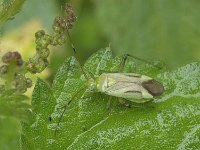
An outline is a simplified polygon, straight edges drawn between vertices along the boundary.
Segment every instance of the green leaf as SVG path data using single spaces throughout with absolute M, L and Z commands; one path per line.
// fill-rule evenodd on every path
M 25 1 L 26 0 L 0 0 L 0 25 L 1 27 L 3 23 L 9 19 L 13 19 L 14 15 L 19 12 L 22 6 Z
M 125 68 L 125 72 L 131 72 L 144 74 L 152 77 L 162 82 L 165 88 L 165 92 L 161 97 L 156 99 L 150 104 L 144 104 L 140 107 L 134 107 L 128 108 L 119 103 L 118 98 L 108 96 L 103 93 L 90 92 L 84 88 L 88 83 L 82 72 L 79 64 L 74 57 L 70 57 L 60 68 L 54 80 L 51 88 L 43 81 L 39 79 L 35 88 L 32 100 L 33 114 L 31 123 L 23 124 L 22 147 L 29 149 L 70 149 L 74 150 L 87 149 L 143 149 L 196 149 L 200 148 L 200 93 L 199 86 L 200 80 L 199 76 L 200 67 L 200 63 L 192 63 L 171 72 L 163 72 L 150 65 L 128 59 Z M 120 57 L 113 58 L 110 48 L 100 50 L 91 56 L 85 64 L 84 69 L 90 74 L 92 73 L 96 77 L 103 72 L 117 72 L 120 64 Z M 68 107 L 61 120 L 58 126 L 59 119 L 63 111 L 64 107 L 74 95 L 75 97 Z M 113 103 L 110 109 L 106 108 L 110 99 Z

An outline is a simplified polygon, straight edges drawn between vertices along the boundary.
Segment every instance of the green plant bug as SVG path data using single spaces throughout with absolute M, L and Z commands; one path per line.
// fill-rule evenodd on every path
M 107 95 L 113 96 L 125 99 L 132 102 L 139 103 L 144 103 L 149 101 L 156 97 L 160 96 L 164 91 L 164 88 L 162 84 L 154 79 L 145 75 L 138 74 L 134 73 L 123 73 L 124 67 L 128 56 L 129 57 L 130 57 L 144 61 L 151 64 L 151 62 L 147 62 L 147 61 L 137 57 L 127 54 L 122 58 L 119 70 L 117 73 L 103 73 L 98 77 L 96 79 L 91 75 L 90 80 L 89 78 L 90 83 L 88 87 L 91 91 L 94 91 L 103 93 Z
M 123 98 L 130 101 L 137 103 L 143 103 L 150 100 L 154 97 L 159 96 L 163 93 L 164 89 L 162 85 L 157 81 L 147 76 L 133 73 L 104 73 L 99 76 L 97 87 L 98 91 L 106 94 L 112 96 Z

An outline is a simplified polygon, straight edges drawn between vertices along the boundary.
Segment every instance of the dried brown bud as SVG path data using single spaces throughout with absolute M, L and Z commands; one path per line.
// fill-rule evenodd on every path
M 65 12 L 67 16 L 66 17 L 67 21 L 66 24 L 67 22 L 67 27 L 68 29 L 72 29 L 75 21 L 76 21 L 77 18 L 75 14 L 74 15 L 74 11 L 73 8 L 70 4 L 66 3 L 65 10 Z
M 29 72 L 33 73 L 33 74 L 42 72 L 48 65 L 48 63 L 47 59 L 44 59 L 39 56 L 40 55 L 35 55 L 34 57 L 29 59 L 30 60 L 26 63 L 26 67 Z
M 32 85 L 32 80 L 30 78 L 26 78 L 26 84 L 27 88 L 30 88 Z
M 36 32 L 35 35 L 36 38 L 40 38 L 45 35 L 45 31 L 44 30 L 40 30 Z
M 0 68 L 0 75 L 6 74 L 8 71 L 8 66 L 6 65 L 2 65 Z
M 14 63 L 16 63 L 16 65 L 21 66 L 23 63 L 23 61 L 19 52 L 15 51 L 13 52 L 8 52 L 2 57 L 2 61 L 7 64 Z
M 60 17 L 56 17 L 54 20 L 54 22 L 53 26 L 56 28 L 57 26 L 58 30 L 62 30 L 60 29 L 65 28 L 66 24 L 65 20 L 64 19 Z

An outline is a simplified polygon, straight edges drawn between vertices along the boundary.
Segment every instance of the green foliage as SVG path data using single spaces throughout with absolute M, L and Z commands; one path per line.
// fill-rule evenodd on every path
M 113 103 L 111 110 L 107 109 L 107 104 L 110 97 L 102 93 L 97 93 L 87 92 L 84 90 L 80 90 L 87 82 L 83 75 L 79 64 L 74 57 L 71 57 L 59 68 L 51 89 L 43 80 L 38 79 L 32 98 L 32 121 L 28 123 L 23 123 L 22 146 L 25 149 L 70 149 L 74 150 L 87 149 L 143 149 L 196 149 L 200 148 L 200 125 L 200 106 L 199 79 L 200 63 L 192 63 L 171 72 L 164 72 L 156 70 L 154 67 L 147 65 L 141 65 L 130 59 L 126 65 L 125 72 L 135 72 L 147 75 L 155 78 L 163 83 L 165 88 L 165 93 L 159 98 L 154 100 L 151 105 L 144 104 L 143 107 L 137 107 L 127 108 L 118 102 L 118 98 L 112 97 Z M 90 57 L 83 67 L 88 70 L 97 77 L 103 71 L 108 72 L 117 70 L 119 66 L 120 61 L 119 57 L 113 58 L 111 51 L 107 48 L 99 51 Z M 63 117 L 59 126 L 56 125 L 58 121 L 66 103 L 70 101 L 73 96 L 77 91 L 80 91 L 67 109 Z M 57 132 L 55 131 L 58 126 Z
M 20 128 L 20 122 L 17 120 L 13 118 L 6 118 L 2 119 L 1 117 L 0 122 L 0 136 L 1 134 L 0 143 L 0 149 L 3 150 L 19 150 L 20 140 L 19 141 L 20 137 L 20 132 L 19 134 Z
M 25 1 L 26 0 L 1 0 L 0 3 L 0 26 L 6 21 L 9 19 L 12 19 L 16 13 L 18 13 L 22 6 Z
M 174 1 L 166 0 L 155 0 L 151 1 L 143 0 L 128 0 L 124 1 L 108 0 L 96 0 L 95 3 L 97 15 L 105 35 L 108 37 L 109 41 L 112 46 L 116 50 L 117 54 L 122 54 L 126 52 L 145 58 L 152 59 L 158 58 L 165 61 L 167 65 L 174 68 L 183 64 L 188 63 L 195 60 L 199 60 L 200 54 L 198 50 L 200 47 L 199 37 L 200 27 L 199 29 L 200 23 L 199 19 L 200 9 L 198 9 L 200 1 L 192 0 L 172 0 Z
M 0 96 L 0 116 L 5 117 L 5 116 L 8 117 L 8 116 L 17 118 L 21 120 L 27 120 L 27 116 L 28 117 L 26 113 L 27 113 L 27 109 L 30 108 L 30 104 L 29 106 L 27 102 L 28 98 L 29 97 L 19 94 L 15 93 L 15 91 L 13 90 L 9 90 L 5 91 L 1 91 Z
M 30 110 L 29 112 L 30 107 L 27 103 L 28 98 L 26 96 L 15 93 L 14 94 L 15 91 L 14 90 L 4 91 L 1 90 L 0 95 L 0 135 L 4 138 L 0 138 L 0 149 L 5 150 L 15 149 L 19 149 L 20 129 L 20 123 L 19 121 L 27 122 L 29 117 L 28 114 L 30 114 Z

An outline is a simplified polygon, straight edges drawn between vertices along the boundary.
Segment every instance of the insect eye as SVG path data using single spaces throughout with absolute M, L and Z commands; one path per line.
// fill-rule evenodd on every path
M 157 81 L 153 79 L 142 83 L 142 86 L 153 96 L 159 96 L 164 92 L 164 88 L 162 84 Z

